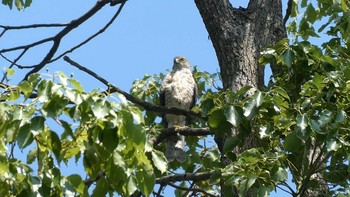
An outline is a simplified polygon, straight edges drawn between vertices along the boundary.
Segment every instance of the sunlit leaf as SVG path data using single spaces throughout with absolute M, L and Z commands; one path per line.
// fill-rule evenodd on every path
M 335 139 L 332 139 L 328 140 L 326 144 L 327 150 L 328 151 L 337 151 L 341 146 L 340 142 L 339 144 Z
M 34 138 L 32 132 L 30 132 L 30 127 L 32 127 L 28 124 L 24 124 L 19 130 L 19 132 L 17 138 L 17 143 L 19 147 L 20 148 L 22 149 L 26 147 L 32 143 Z
M 243 116 L 243 112 L 242 108 L 235 106 L 229 106 L 225 111 L 225 115 L 227 119 L 227 121 L 231 123 L 234 127 L 236 127 L 241 123 Z
M 157 169 L 161 171 L 161 173 L 163 173 L 167 171 L 167 160 L 162 152 L 161 152 L 157 150 L 153 150 L 152 153 L 152 160 Z
M 290 49 L 286 50 L 282 55 L 282 56 L 288 68 L 291 68 L 292 65 L 295 57 L 294 51 Z

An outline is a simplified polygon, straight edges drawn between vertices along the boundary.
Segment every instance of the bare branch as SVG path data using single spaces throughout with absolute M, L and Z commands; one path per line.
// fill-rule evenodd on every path
M 178 133 L 185 136 L 201 136 L 214 135 L 214 133 L 209 130 L 211 129 L 207 128 L 199 128 L 181 127 L 177 127 L 179 128 L 174 127 L 172 128 L 168 128 L 163 130 L 156 138 L 151 140 L 153 142 L 153 146 L 157 146 L 161 141 L 169 137 L 170 136 L 175 135 Z
M 15 26 L 10 26 L 0 25 L 0 28 L 2 28 L 6 30 L 13 30 L 28 29 L 32 28 L 53 27 L 61 27 L 70 25 L 67 23 L 54 23 L 52 24 L 33 24 L 29 25 Z
M 29 68 L 33 68 L 33 66 L 23 66 L 16 63 L 8 58 L 4 55 L 0 53 L 0 56 L 8 62 L 20 69 Z
M 62 30 L 54 37 L 53 38 L 53 42 L 54 42 L 51 48 L 47 54 L 41 62 L 33 69 L 27 73 L 23 80 L 27 79 L 29 75 L 37 72 L 43 68 L 52 58 L 58 49 L 59 46 L 62 38 L 66 35 L 71 31 L 83 23 L 91 17 L 96 13 L 108 3 L 111 1 L 109 0 L 99 0 L 89 11 L 77 19 L 70 22 L 68 26 L 67 26 Z
M 156 179 L 156 183 L 159 184 L 168 184 L 172 182 L 187 181 L 196 181 L 194 182 L 206 180 L 210 179 L 214 172 L 215 171 L 209 171 L 209 172 L 191 173 L 178 174 L 170 175 L 159 178 Z
M 70 53 L 79 48 L 90 41 L 91 40 L 100 34 L 102 34 L 115 20 L 121 12 L 125 4 L 125 0 L 119 7 L 116 13 L 115 14 L 105 26 L 97 32 L 91 36 L 89 37 L 85 40 L 72 48 L 66 51 L 50 61 L 48 62 L 50 63 L 55 61 L 61 58 L 67 54 Z
M 9 67 L 10 68 L 12 68 L 15 64 L 16 66 L 16 62 L 27 52 L 27 49 L 24 49 L 20 55 L 13 61 Z M 7 73 L 5 73 L 1 81 L 2 84 L 7 77 Z
M 142 100 L 131 95 L 115 86 L 111 84 L 105 79 L 100 76 L 94 72 L 72 60 L 67 56 L 66 55 L 63 59 L 69 63 L 73 66 L 85 72 L 99 81 L 108 87 L 108 91 L 105 92 L 110 93 L 117 92 L 123 95 L 127 100 L 146 109 L 146 110 L 161 113 L 165 113 L 179 115 L 183 115 L 195 117 L 203 119 L 207 119 L 207 117 L 205 117 L 201 116 L 201 114 L 173 107 L 165 107 L 157 105 L 155 105 L 151 103 L 143 101 Z

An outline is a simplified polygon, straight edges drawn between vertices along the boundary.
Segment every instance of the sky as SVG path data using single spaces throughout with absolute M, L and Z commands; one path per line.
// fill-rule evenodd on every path
M 146 74 L 154 74 L 165 73 L 167 69 L 171 69 L 173 58 L 179 55 L 187 57 L 192 66 L 196 65 L 199 70 L 215 73 L 219 71 L 218 63 L 213 46 L 197 9 L 193 1 L 185 0 L 143 0 L 139 1 L 129 0 L 125 5 L 121 13 L 114 23 L 102 34 L 74 52 L 68 55 L 71 59 L 92 70 L 116 86 L 128 92 L 133 81 L 141 78 Z M 55 0 L 47 1 L 33 0 L 32 6 L 22 11 L 18 11 L 14 8 L 10 10 L 4 6 L 0 5 L 0 25 L 23 25 L 47 23 L 66 23 L 80 16 L 87 11 L 95 4 L 96 0 L 78 0 L 70 1 Z M 101 11 L 85 24 L 74 30 L 64 38 L 58 51 L 57 55 L 71 48 L 102 28 L 117 10 L 118 6 L 113 7 L 105 6 Z M 61 28 L 40 28 L 25 30 L 14 30 L 6 32 L 0 39 L 0 50 L 30 43 L 55 35 Z M 82 84 L 85 90 L 89 91 L 98 88 L 104 90 L 105 86 L 86 74 L 71 66 L 63 60 L 59 60 L 43 68 L 40 73 L 63 71 L 68 75 L 73 74 Z M 33 65 L 39 63 L 46 54 L 51 43 L 31 49 L 18 63 L 22 65 Z M 29 70 L 17 70 L 9 83 L 15 85 Z M 246 6 L 247 1 L 231 1 L 235 7 Z M 0 66 L 3 71 L 8 65 L 6 61 L 0 58 Z M 19 52 L 4 54 L 9 58 L 15 58 Z M 285 193 L 278 192 L 277 195 L 273 193 L 269 196 L 280 196 Z

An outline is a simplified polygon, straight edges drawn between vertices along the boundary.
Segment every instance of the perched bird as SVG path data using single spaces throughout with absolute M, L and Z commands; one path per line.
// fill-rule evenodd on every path
M 161 85 L 160 92 L 160 99 L 161 105 L 168 107 L 174 107 L 182 109 L 189 110 L 194 106 L 197 98 L 197 86 L 191 72 L 189 63 L 187 59 L 183 57 L 178 56 L 174 58 L 174 64 L 171 72 L 165 76 Z M 165 155 L 169 163 L 175 159 L 180 162 L 184 162 L 186 160 L 186 156 L 184 151 L 185 143 L 185 136 L 179 135 L 172 136 L 167 139 L 167 146 L 166 150 Z M 182 127 L 190 124 L 190 118 L 183 115 L 163 114 L 163 120 L 166 128 L 178 127 Z

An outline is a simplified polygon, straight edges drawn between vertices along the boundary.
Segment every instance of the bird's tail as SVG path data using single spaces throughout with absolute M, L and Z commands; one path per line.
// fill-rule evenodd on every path
M 181 135 L 176 135 L 178 136 L 172 136 L 168 138 L 167 147 L 165 153 L 166 159 L 167 157 L 168 162 L 172 162 L 175 159 L 182 163 L 183 162 L 186 160 L 186 155 L 184 150 L 185 144 L 185 137 Z
M 186 159 L 186 154 L 184 150 L 185 144 L 185 137 L 181 135 L 180 135 L 178 140 L 176 144 L 175 145 L 175 157 L 179 162 L 183 163 Z

